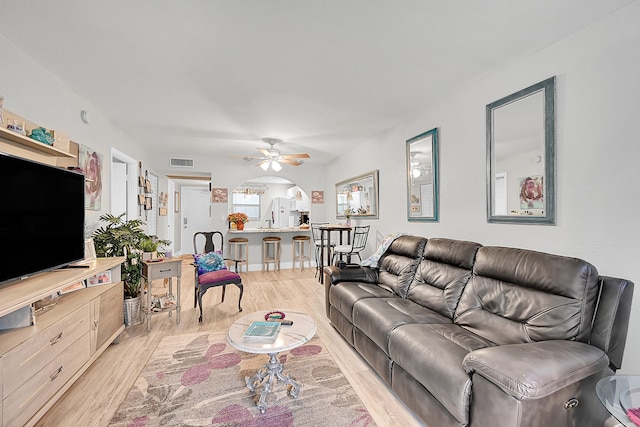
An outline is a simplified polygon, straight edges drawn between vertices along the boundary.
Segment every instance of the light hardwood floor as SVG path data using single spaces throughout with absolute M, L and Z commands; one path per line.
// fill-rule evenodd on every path
M 334 359 L 353 387 L 379 426 L 399 426 L 408 427 L 424 425 L 414 417 L 359 355 L 347 344 L 332 326 L 325 315 L 324 298 L 324 288 L 314 277 L 314 269 L 273 271 L 242 273 L 244 289 L 241 314 L 237 310 L 238 289 L 233 285 L 228 285 L 224 303 L 220 302 L 221 288 L 210 289 L 204 296 L 204 319 L 202 323 L 198 322 L 198 310 L 193 308 L 194 292 L 192 267 L 185 259 L 181 281 L 182 303 L 181 324 L 175 325 L 175 312 L 171 318 L 165 313 L 152 317 L 152 330 L 148 333 L 144 324 L 134 325 L 126 328 L 118 344 L 112 344 L 36 425 L 41 426 L 107 426 L 110 420 L 162 337 L 193 332 L 213 330 L 225 330 L 238 318 L 245 314 L 277 308 L 289 308 L 308 313 L 314 318 L 318 326 L 317 335 L 323 340 Z M 163 293 L 164 283 L 160 280 L 152 284 L 154 294 Z

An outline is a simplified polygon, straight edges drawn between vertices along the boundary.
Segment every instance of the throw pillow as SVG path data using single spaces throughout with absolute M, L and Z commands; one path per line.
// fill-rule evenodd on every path
M 209 272 L 221 270 L 226 270 L 226 266 L 224 260 L 222 256 L 219 252 L 207 252 L 209 253 L 197 254 L 193 255 L 198 272 L 198 276 L 199 275 Z

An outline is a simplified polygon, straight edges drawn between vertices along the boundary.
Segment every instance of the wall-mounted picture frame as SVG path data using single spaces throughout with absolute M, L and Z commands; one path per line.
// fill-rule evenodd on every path
M 142 206 L 145 204 L 145 195 L 143 194 L 139 194 L 138 197 L 138 204 Z
M 180 211 L 180 193 L 176 191 L 175 193 L 174 191 L 174 212 L 177 213 Z
M 147 210 L 152 210 L 152 198 L 150 197 L 146 197 L 145 200 L 144 209 Z
M 102 188 L 102 178 L 103 158 L 102 154 L 85 145 L 79 144 L 78 164 L 85 176 L 85 209 L 98 211 L 101 210 Z
M 159 216 L 167 216 L 168 212 L 167 208 L 165 207 L 160 207 L 159 210 Z
M 311 201 L 312 204 L 323 204 L 324 202 L 324 191 L 318 190 L 312 190 L 312 194 Z
M 228 203 L 228 192 L 227 188 L 212 188 L 211 193 L 211 202 L 214 203 Z
M 145 180 L 144 176 L 139 176 L 138 179 L 138 186 L 141 187 L 145 187 Z
M 147 179 L 145 179 L 145 191 L 146 193 L 150 193 L 152 192 L 151 181 Z

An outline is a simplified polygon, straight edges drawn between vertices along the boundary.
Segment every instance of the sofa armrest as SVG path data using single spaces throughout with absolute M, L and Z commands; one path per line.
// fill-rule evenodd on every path
M 378 283 L 378 269 L 367 267 L 349 268 L 341 269 L 335 266 L 324 267 L 325 304 L 326 316 L 330 318 L 330 308 L 329 295 L 331 286 L 341 282 L 360 282 L 376 284 Z
M 325 283 L 329 283 L 334 284 L 342 282 L 360 282 L 378 284 L 378 269 L 367 267 L 348 268 L 342 269 L 335 266 L 324 267 L 325 279 Z
M 506 345 L 486 348 L 470 352 L 463 360 L 463 367 L 467 373 L 475 373 L 484 377 L 506 393 L 520 400 L 537 399 L 548 396 L 565 387 L 606 369 L 609 363 L 607 355 L 600 349 L 594 346 L 579 342 L 562 340 L 552 340 L 533 343 Z

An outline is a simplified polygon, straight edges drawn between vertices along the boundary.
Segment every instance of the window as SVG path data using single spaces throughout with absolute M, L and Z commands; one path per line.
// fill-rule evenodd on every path
M 256 194 L 232 193 L 232 210 L 234 213 L 239 212 L 246 213 L 250 220 L 260 220 L 260 195 Z

